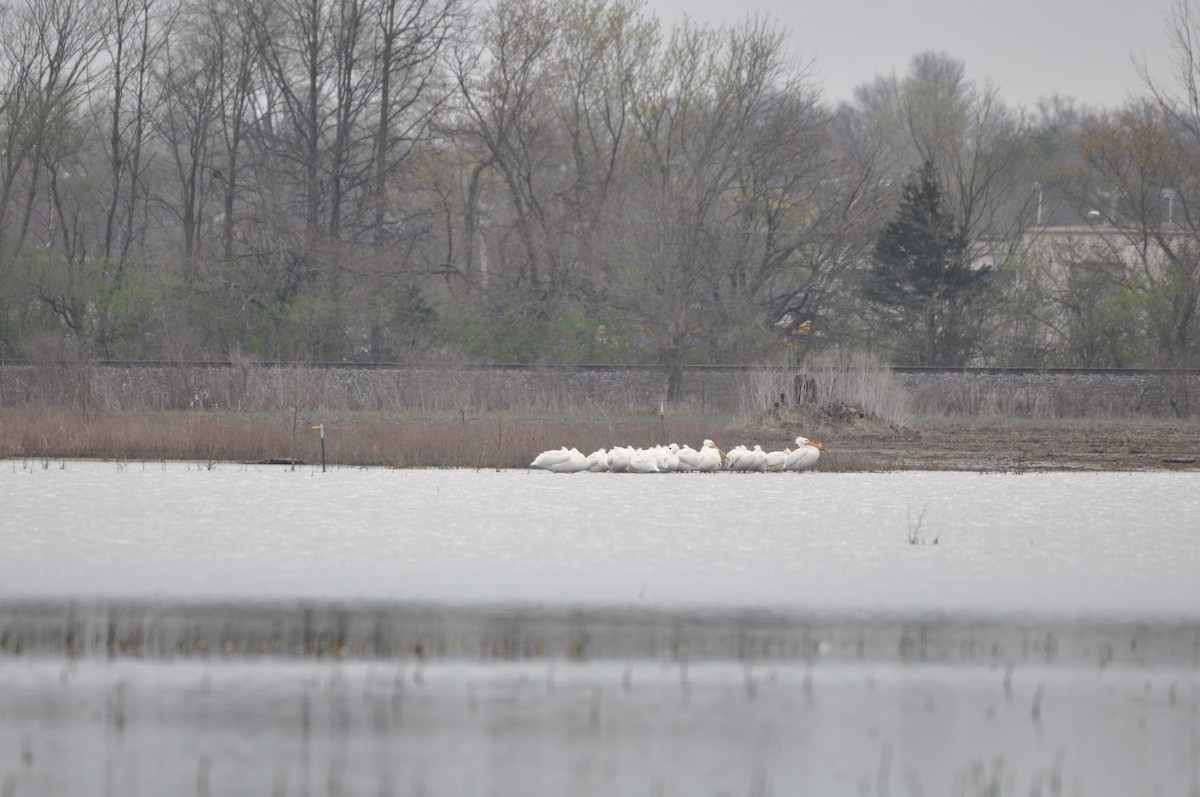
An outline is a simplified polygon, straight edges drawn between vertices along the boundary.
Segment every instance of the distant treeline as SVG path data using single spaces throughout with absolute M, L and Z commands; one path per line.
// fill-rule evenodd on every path
M 1001 88 L 969 78 L 966 65 L 943 53 L 918 53 L 904 75 L 879 76 L 836 107 L 822 98 L 817 71 L 773 21 L 753 16 L 728 27 L 666 26 L 634 0 L 356 0 L 15 0 L 0 23 L 0 358 L 78 360 L 573 363 L 631 363 L 664 367 L 668 400 L 689 396 L 685 365 L 715 362 L 794 364 L 830 350 L 862 352 L 889 364 L 937 366 L 1200 367 L 1200 99 L 1187 89 L 1200 74 L 1179 75 L 1177 88 L 1147 75 L 1145 93 L 1119 108 L 1084 108 L 1058 97 L 1027 110 L 1006 105 Z M 1163 37 L 1181 65 L 1196 65 L 1200 0 L 1175 0 Z

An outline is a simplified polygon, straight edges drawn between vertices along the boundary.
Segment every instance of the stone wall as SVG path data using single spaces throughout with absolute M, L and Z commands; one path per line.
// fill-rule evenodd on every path
M 496 411 L 567 413 L 594 412 L 656 412 L 666 393 L 665 369 L 654 367 L 489 367 L 485 366 L 313 367 L 284 364 L 42 364 L 0 363 L 0 406 L 70 406 L 87 410 L 149 411 L 191 409 L 263 411 L 307 410 L 474 413 Z M 1084 371 L 1012 369 L 939 370 L 899 368 L 886 378 L 908 394 L 909 414 L 1057 417 L 1112 416 L 1192 417 L 1200 414 L 1200 372 L 1158 371 Z M 686 368 L 684 409 L 697 412 L 747 414 L 766 408 L 784 391 L 794 400 L 795 370 L 712 366 Z M 829 371 L 805 373 L 810 382 L 827 378 Z

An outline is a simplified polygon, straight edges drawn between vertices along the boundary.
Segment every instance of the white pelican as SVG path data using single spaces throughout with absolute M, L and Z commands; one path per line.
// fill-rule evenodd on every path
M 680 470 L 680 461 L 676 453 L 678 447 L 675 443 L 668 446 L 656 446 L 651 450 L 655 459 L 660 472 L 674 472 Z
M 712 472 L 720 469 L 723 463 L 724 455 L 716 446 L 713 441 L 707 439 L 703 441 L 703 445 L 698 454 L 697 470 L 705 472 Z
M 685 444 L 684 446 L 676 449 L 675 453 L 680 463 L 680 470 L 695 470 L 699 469 L 700 457 L 700 453 Z
M 785 461 L 783 469 L 788 470 L 804 471 L 813 467 L 819 458 L 821 451 L 825 450 L 823 445 L 799 435 L 795 440 L 797 448 L 790 453 Z
M 592 472 L 607 472 L 609 469 L 609 453 L 602 448 L 595 451 L 587 457 L 589 465 L 588 470 Z
M 765 466 L 766 471 L 778 472 L 783 470 L 786 459 L 791 450 L 789 449 L 771 451 L 767 453 Z
M 632 453 L 629 448 L 618 447 L 614 447 L 609 450 L 608 462 L 609 470 L 615 473 L 625 472 L 629 467 Z
M 530 468 L 549 469 L 553 465 L 567 461 L 571 456 L 571 451 L 564 446 L 560 449 L 543 451 L 530 463 Z
M 746 459 L 748 465 L 752 455 L 751 451 L 741 444 L 740 444 L 726 452 L 725 458 L 725 465 L 728 470 L 739 470 L 743 469 L 741 460 Z
M 752 465 L 750 469 L 755 471 L 762 472 L 766 470 L 768 454 L 762 449 L 761 445 L 756 444 L 752 452 Z
M 756 444 L 752 450 L 748 450 L 743 446 L 738 446 L 742 450 L 736 458 L 731 450 L 729 457 L 728 464 L 729 469 L 739 471 L 764 471 L 766 466 L 766 453 L 762 450 L 761 445 Z
M 656 473 L 660 471 L 657 458 L 653 451 L 646 451 L 638 449 L 631 456 L 629 462 L 628 471 L 635 473 Z
M 566 460 L 549 465 L 546 469 L 556 473 L 574 473 L 588 470 L 591 464 L 587 458 L 575 448 L 571 448 L 569 454 L 569 456 Z

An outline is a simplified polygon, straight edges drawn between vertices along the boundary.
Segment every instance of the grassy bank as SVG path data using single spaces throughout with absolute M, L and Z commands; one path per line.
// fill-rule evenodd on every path
M 439 389 L 420 380 L 359 382 L 336 370 L 241 368 L 238 394 L 147 410 L 133 401 L 155 392 L 135 380 L 126 386 L 127 402 L 111 396 L 100 402 L 90 389 L 58 405 L 33 392 L 9 390 L 11 403 L 0 408 L 0 458 L 49 460 L 86 458 L 129 461 L 264 462 L 320 462 L 322 445 L 314 425 L 324 425 L 326 462 L 345 466 L 525 468 L 540 451 L 571 445 L 585 453 L 618 445 L 645 447 L 672 442 L 697 446 L 707 437 L 726 450 L 738 444 L 783 450 L 800 434 L 828 445 L 818 467 L 823 470 L 975 469 L 1182 467 L 1200 461 L 1200 419 L 1154 415 L 1094 417 L 1020 399 L 1031 392 L 1020 386 L 978 393 L 975 404 L 916 401 L 890 370 L 870 361 L 829 357 L 792 369 L 765 369 L 743 373 L 735 407 L 717 411 L 709 401 L 672 407 L 660 418 L 657 402 L 630 402 L 618 386 L 588 392 L 562 384 L 557 392 L 515 389 L 497 398 L 498 385 L 478 380 L 486 371 L 465 371 Z M 957 383 L 950 379 L 938 395 L 954 396 Z M 419 397 L 407 396 L 400 387 L 423 390 Z
M 875 471 L 937 469 L 996 471 L 1059 470 L 1200 469 L 1200 421 L 1156 419 L 915 418 L 903 428 L 864 418 L 768 413 L 748 420 L 724 416 L 640 416 L 546 417 L 507 415 L 244 414 L 208 412 L 116 413 L 83 414 L 69 410 L 0 408 L 0 458 L 36 460 L 99 459 L 126 461 L 260 462 L 270 460 L 320 461 L 320 437 L 313 424 L 325 425 L 327 463 L 340 466 L 525 468 L 539 451 L 567 445 L 585 452 L 618 444 L 644 446 L 667 442 L 698 444 L 707 437 L 724 447 L 760 444 L 767 450 L 787 447 L 798 433 L 820 440 L 828 447 L 817 468 L 824 471 Z
M 0 458 L 227 461 L 257 462 L 275 458 L 314 462 L 320 460 L 320 438 L 313 425 L 324 424 L 327 462 L 354 466 L 524 468 L 541 450 L 573 445 L 585 452 L 615 445 L 647 446 L 672 441 L 697 445 L 706 437 L 730 441 L 736 426 L 728 417 L 679 416 L 665 419 L 653 417 L 534 418 L 509 415 L 466 416 L 342 414 L 338 416 L 187 412 L 82 414 L 68 410 L 0 408 Z

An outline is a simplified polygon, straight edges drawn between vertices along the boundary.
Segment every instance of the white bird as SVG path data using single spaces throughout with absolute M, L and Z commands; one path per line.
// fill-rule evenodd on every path
M 732 470 L 742 470 L 742 459 L 747 460 L 747 466 L 752 458 L 751 451 L 741 444 L 739 444 L 725 453 L 725 464 L 727 469 Z
M 628 471 L 635 473 L 655 473 L 660 471 L 657 459 L 653 452 L 649 452 L 639 449 L 631 455 L 629 462 Z
M 676 453 L 678 447 L 676 444 L 672 444 L 666 447 L 659 445 L 650 450 L 653 453 L 659 472 L 674 472 L 680 470 L 680 461 Z
M 777 472 L 782 471 L 787 457 L 791 449 L 785 449 L 783 450 L 775 450 L 767 453 L 766 458 L 766 471 Z
M 795 440 L 797 448 L 790 453 L 784 463 L 783 469 L 801 471 L 811 469 L 817 461 L 821 452 L 825 450 L 823 445 L 799 435 Z
M 608 452 L 602 448 L 595 451 L 587 457 L 589 464 L 588 470 L 592 472 L 607 472 L 609 469 L 609 457 Z
M 680 463 L 680 470 L 695 470 L 699 469 L 700 459 L 700 453 L 686 444 L 674 451 Z
M 564 446 L 560 449 L 543 451 L 530 463 L 530 468 L 549 469 L 553 465 L 567 461 L 571 456 L 571 451 Z
M 752 452 L 753 463 L 750 469 L 759 472 L 766 471 L 768 454 L 762 449 L 761 445 L 756 444 Z
M 756 444 L 752 450 L 748 450 L 743 446 L 738 446 L 743 450 L 736 459 L 731 452 L 729 459 L 729 469 L 739 471 L 764 471 L 766 466 L 766 453 L 762 450 L 761 445 Z
M 615 473 L 625 472 L 629 468 L 631 456 L 630 448 L 614 447 L 609 450 L 608 462 L 609 470 Z
M 589 460 L 580 452 L 575 447 L 569 450 L 569 455 L 566 460 L 549 465 L 546 469 L 556 473 L 575 473 L 588 470 L 591 464 Z
M 723 452 L 720 451 L 712 440 L 707 439 L 703 441 L 703 445 L 698 454 L 697 470 L 705 472 L 712 472 L 720 469 L 724 458 Z

